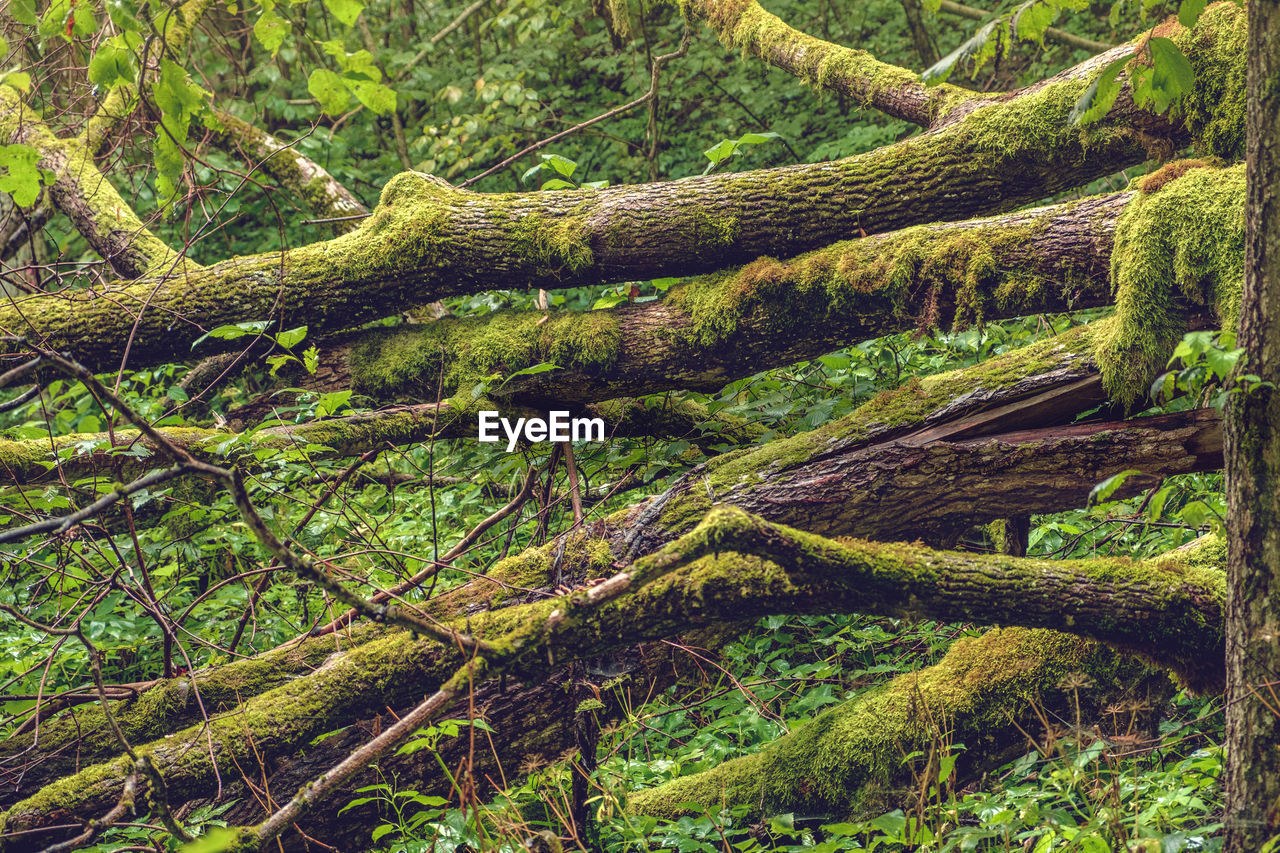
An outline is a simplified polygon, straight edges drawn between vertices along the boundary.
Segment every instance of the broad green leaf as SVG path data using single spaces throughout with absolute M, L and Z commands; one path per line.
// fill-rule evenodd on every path
M 281 332 L 276 334 L 275 339 L 277 344 L 283 348 L 290 349 L 302 341 L 306 336 L 308 332 L 308 326 L 304 325 L 296 328 Z
M 562 189 L 578 189 L 577 185 L 560 178 L 552 178 L 542 184 L 540 189 L 547 191 Z
M 157 170 L 156 184 L 162 203 L 167 203 L 177 194 L 177 183 L 181 176 L 185 160 L 182 148 L 186 144 L 191 118 L 203 109 L 206 92 L 200 87 L 190 82 L 185 69 L 170 60 L 162 58 L 160 76 L 153 88 L 154 97 L 162 112 L 161 123 L 153 149 L 153 160 Z
M 336 73 L 327 69 L 316 69 L 310 76 L 308 82 L 308 91 L 319 102 L 321 110 L 327 114 L 336 116 L 345 110 L 350 100 L 348 91 L 341 77 Z
M 377 66 L 374 58 L 368 50 L 360 50 L 348 55 L 344 50 L 341 56 L 336 57 L 344 70 L 347 74 L 362 75 L 377 83 L 382 81 L 382 72 Z
M 1044 34 L 1056 15 L 1056 9 L 1051 6 L 1043 0 L 1028 0 L 1013 14 L 1012 23 L 1014 34 L 1020 39 L 1032 41 L 1044 45 Z
M 771 132 L 750 132 L 743 135 L 737 140 L 739 146 L 744 145 L 757 145 L 781 137 L 778 133 L 770 131 Z
M 1152 64 L 1134 73 L 1134 99 L 1139 105 L 1150 109 L 1159 114 L 1168 110 L 1171 105 L 1192 89 L 1195 79 L 1194 71 L 1189 61 L 1173 41 L 1163 37 L 1153 37 L 1148 40 L 1147 45 Z
M 738 145 L 737 140 L 725 139 L 703 152 L 713 166 L 718 165 L 729 158 L 736 152 Z
M 546 165 L 565 178 L 571 178 L 577 167 L 577 162 L 556 154 L 545 154 L 540 157 Z
M 265 10 L 255 23 L 253 28 L 254 34 L 261 44 L 274 55 L 278 52 L 289 32 L 288 23 L 274 12 L 274 6 Z
M 1110 110 L 1119 94 L 1120 86 L 1117 80 L 1118 74 L 1133 57 L 1130 53 L 1109 63 L 1084 91 L 1069 115 L 1068 122 L 1073 125 L 1085 125 L 1098 121 Z
M 1206 0 L 1181 0 L 1178 12 L 1178 17 L 1181 24 L 1185 27 L 1192 28 L 1207 5 Z
M 1087 505 L 1091 506 L 1097 503 L 1107 502 L 1115 492 L 1131 477 L 1142 472 L 1133 469 L 1129 469 L 1116 474 L 1095 485 L 1088 496 Z
M 196 339 L 191 346 L 193 350 L 206 339 L 211 338 L 227 340 L 232 340 L 249 335 L 261 334 L 268 325 L 268 321 L 247 321 L 242 323 L 224 325 L 217 327 Z
M 346 82 L 349 88 L 359 101 L 376 114 L 385 114 L 395 110 L 397 98 L 395 91 L 384 85 L 365 80 L 355 80 L 347 79 Z
M 82 2 L 77 2 L 71 10 L 70 19 L 73 35 L 81 37 L 88 37 L 97 32 L 97 22 L 92 3 L 82 0 Z
M 28 26 L 36 26 L 40 23 L 40 19 L 38 15 L 35 0 L 11 0 L 8 7 L 10 13 L 14 18 L 18 22 Z
M 27 207 L 34 204 L 39 194 L 41 183 L 41 173 L 37 164 L 39 155 L 35 148 L 22 144 L 0 146 L 0 169 L 4 170 L 0 177 L 0 192 L 8 193 L 19 207 Z
M 9 54 L 9 47 L 7 42 L 0 36 L 0 60 L 4 60 L 2 59 Z
M 324 4 L 328 11 L 343 24 L 347 26 L 353 25 L 362 11 L 365 4 L 359 0 L 324 0 Z
M 105 90 L 120 83 L 131 84 L 137 81 L 132 52 L 121 46 L 119 37 L 109 40 L 101 45 L 90 60 L 87 73 L 91 82 Z
M 333 415 L 345 408 L 349 408 L 349 401 L 353 392 L 349 389 L 321 395 L 315 411 L 316 417 L 324 417 Z

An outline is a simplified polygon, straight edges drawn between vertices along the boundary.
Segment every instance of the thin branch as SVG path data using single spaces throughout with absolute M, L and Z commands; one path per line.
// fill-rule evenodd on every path
M 470 187 L 482 179 L 504 169 L 508 166 L 526 156 L 559 140 L 606 120 L 616 117 L 648 102 L 657 95 L 660 70 L 663 64 L 686 54 L 691 40 L 691 32 L 686 28 L 683 34 L 679 48 L 675 51 L 654 58 L 651 70 L 651 85 L 648 91 L 637 99 L 534 143 L 459 185 L 463 189 Z

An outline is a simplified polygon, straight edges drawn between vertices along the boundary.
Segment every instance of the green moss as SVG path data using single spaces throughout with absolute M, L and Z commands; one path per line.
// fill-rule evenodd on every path
M 1245 175 L 1243 165 L 1224 169 L 1195 168 L 1138 197 L 1126 208 L 1117 225 L 1112 254 L 1112 278 L 1117 309 L 1115 321 L 1096 352 L 1106 388 L 1114 398 L 1130 407 L 1144 397 L 1151 382 L 1162 369 L 1187 328 L 1184 305 L 1211 306 L 1222 328 L 1233 329 L 1237 325 L 1243 276 Z
M 313 269 L 319 281 L 330 275 L 333 266 L 348 280 L 387 280 L 402 274 L 446 267 L 444 252 L 449 226 L 451 205 L 459 200 L 463 193 L 428 175 L 414 172 L 403 172 L 393 177 L 384 187 L 377 208 L 357 229 L 326 243 L 317 244 L 289 253 L 291 267 L 305 278 L 307 268 Z
M 558 275 L 567 272 L 575 272 L 590 265 L 593 259 L 593 254 L 587 241 L 584 221 L 580 218 L 572 216 L 549 219 L 537 213 L 528 213 L 516 219 L 510 226 L 517 255 L 526 259 L 539 275 L 549 274 Z
M 1067 118 L 1089 84 L 1087 80 L 1070 78 L 1047 84 L 1033 91 L 1008 100 L 997 101 L 974 111 L 957 129 L 972 147 L 974 155 L 995 157 L 1002 161 L 1016 158 L 1027 153 L 1060 149 L 1075 136 L 1086 149 L 1103 144 L 1115 130 L 1103 127 L 1073 125 Z
M 870 53 L 819 39 L 793 28 L 752 0 L 717 0 L 698 3 L 698 9 L 725 44 L 782 66 L 814 87 L 829 89 L 859 98 L 863 105 L 870 105 L 879 91 L 921 87 L 918 76 L 910 70 L 880 62 Z M 937 116 L 961 101 L 973 99 L 977 95 L 950 84 L 943 84 L 926 90 L 931 114 Z M 688 2 L 681 0 L 681 7 L 687 15 L 691 12 Z
M 772 814 L 789 811 L 857 818 L 870 816 L 900 798 L 898 788 L 910 778 L 901 756 L 919 750 L 929 750 L 945 727 L 950 737 L 967 745 L 966 755 L 980 755 L 993 745 L 993 733 L 1007 731 L 1009 714 L 1021 717 L 1035 704 L 1051 704 L 1065 695 L 1057 686 L 1067 676 L 1083 672 L 1096 684 L 1111 685 L 1132 679 L 1139 669 L 1095 644 L 1050 631 L 1005 629 L 957 642 L 939 664 L 916 673 L 901 676 L 827 712 L 751 756 L 722 763 L 711 770 L 629 795 L 629 812 L 671 818 L 724 806 L 746 805 L 755 813 Z
M 1243 157 L 1245 144 L 1246 64 L 1248 55 L 1244 7 L 1233 2 L 1219 2 L 1208 6 L 1190 32 L 1178 24 L 1170 35 L 1191 61 L 1195 76 L 1195 84 L 1191 93 L 1175 106 L 1176 113 L 1184 118 L 1200 153 L 1231 160 Z
M 616 317 L 606 312 L 498 312 L 483 317 L 463 319 L 448 317 L 426 324 L 368 331 L 360 336 L 349 357 L 352 389 L 380 401 L 401 402 L 410 398 L 430 400 L 470 390 L 477 382 L 495 375 L 500 377 L 540 363 L 553 363 L 564 369 L 599 373 L 611 367 L 619 355 L 620 334 Z M 515 390 L 515 382 L 502 391 Z
M 847 328 L 865 315 L 868 329 L 884 329 L 887 317 L 911 321 L 923 328 L 946 324 L 956 329 L 980 322 L 993 306 L 1004 315 L 1033 312 L 1049 305 L 1054 294 L 1089 286 L 1066 271 L 1056 271 L 1054 280 L 1026 267 L 1017 254 L 1043 230 L 1044 224 L 1033 219 L 958 226 L 922 226 L 895 233 L 890 237 L 847 241 L 782 262 L 764 257 L 736 271 L 699 277 L 669 293 L 667 303 L 689 315 L 690 325 L 679 333 L 698 345 L 710 348 L 729 339 L 748 317 L 754 331 L 780 336 L 823 323 L 828 316 Z M 949 319 L 941 316 L 945 306 L 952 306 Z

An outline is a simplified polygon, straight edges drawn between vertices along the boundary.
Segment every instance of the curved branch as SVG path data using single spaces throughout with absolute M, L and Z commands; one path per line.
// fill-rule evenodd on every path
M 194 267 L 156 236 L 145 226 L 107 178 L 98 170 L 86 145 L 79 139 L 58 139 L 10 86 L 0 85 L 0 140 L 6 144 L 21 143 L 35 148 L 39 155 L 38 166 L 54 173 L 56 179 L 50 188 L 51 198 L 100 256 L 123 278 L 134 279 L 148 273 L 167 273 Z M 29 331 L 25 323 L 15 317 L 1 322 L 13 333 L 24 334 Z M 121 330 L 127 339 L 127 327 Z
M 796 30 L 762 7 L 757 0 L 684 0 L 681 5 L 693 18 L 706 22 L 727 46 L 743 50 L 817 87 L 829 89 L 850 97 L 861 104 L 926 128 L 964 103 L 984 100 L 987 96 L 949 84 L 926 86 L 916 72 L 881 62 L 866 51 L 834 44 Z
M 304 204 L 314 216 L 338 220 L 331 223 L 333 232 L 341 234 L 355 229 L 360 224 L 356 216 L 369 213 L 367 207 L 321 166 L 300 153 L 295 146 L 284 144 L 270 134 L 224 110 L 216 110 L 214 116 L 216 120 L 205 125 L 210 141 L 222 150 L 242 157 L 257 170 L 272 178 L 279 186 Z
M 765 256 L 781 257 L 853 236 L 1016 207 L 1148 158 L 1153 139 L 1180 146 L 1189 138 L 1184 126 L 1140 111 L 1122 97 L 1103 121 L 1082 131 L 1066 121 L 1071 109 L 1107 54 L 1032 89 L 952 112 L 945 125 L 926 134 L 843 161 L 629 187 L 505 195 L 462 192 L 428 176 L 406 172 L 389 182 L 373 215 L 353 233 L 289 251 L 230 260 L 176 281 L 139 283 L 101 298 L 71 302 L 60 296 L 35 296 L 0 310 L 0 328 L 39 331 L 53 348 L 74 349 L 87 366 L 111 363 L 137 324 L 132 346 L 142 362 L 186 355 L 187 341 L 215 324 L 265 318 L 322 329 L 345 327 L 448 295 L 511 287 L 557 287 L 705 271 Z M 1243 77 L 1243 14 L 1230 2 L 1206 10 L 1196 31 L 1172 33 L 1196 65 L 1198 89 L 1182 106 L 1193 131 L 1221 119 L 1212 137 L 1225 146 L 1237 139 Z

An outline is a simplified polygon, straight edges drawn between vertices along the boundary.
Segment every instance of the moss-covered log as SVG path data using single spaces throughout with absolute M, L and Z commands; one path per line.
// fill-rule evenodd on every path
M 502 385 L 501 393 L 526 404 L 588 402 L 675 389 L 712 391 L 753 372 L 814 357 L 849 344 L 906 328 L 966 325 L 1042 311 L 1067 311 L 1111 303 L 1110 238 L 1134 194 L 1125 192 L 987 219 L 919 227 L 832 245 L 785 262 L 764 258 L 737 270 L 694 279 L 653 302 L 588 312 L 554 311 L 496 312 L 477 318 L 444 318 L 429 323 L 364 331 L 326 341 L 316 376 L 289 376 L 288 383 L 325 390 L 350 387 L 380 403 L 407 402 L 468 391 L 484 377 L 509 374 L 539 363 L 555 363 L 561 370 L 520 377 Z
M 838 162 L 703 177 L 659 184 L 545 193 L 485 195 L 458 190 L 426 175 L 404 172 L 386 185 L 375 213 L 355 232 L 285 252 L 239 258 L 161 281 L 148 280 L 83 300 L 40 295 L 0 309 L 0 328 L 73 351 L 90 367 L 115 366 L 127 340 L 135 364 L 186 356 L 190 341 L 212 325 L 262 318 L 332 330 L 445 296 L 494 288 L 553 287 L 709 271 L 764 256 L 783 257 L 854 236 L 1011 209 L 1149 158 L 1154 140 L 1178 148 L 1193 136 L 1211 151 L 1231 156 L 1239 152 L 1243 105 L 1244 15 L 1232 2 L 1212 6 L 1189 33 L 1174 22 L 1164 27 L 1192 60 L 1198 84 L 1175 121 L 1142 112 L 1122 97 L 1102 121 L 1083 130 L 1070 125 L 1066 116 L 1102 65 L 1093 60 L 1036 86 L 951 113 L 947 122 L 918 137 Z
M 699 527 L 591 591 L 472 614 L 466 622 L 472 634 L 501 650 L 504 671 L 528 681 L 538 681 L 565 662 L 597 656 L 612 649 L 680 633 L 693 625 L 710 625 L 768 614 L 869 610 L 865 576 L 851 575 L 842 561 L 809 561 L 786 569 L 768 560 L 730 553 L 742 527 L 742 513 L 712 513 Z M 171 798 L 189 798 L 208 788 L 216 770 L 231 775 L 273 761 L 356 715 L 417 698 L 451 675 L 464 654 L 433 641 L 395 633 L 331 658 L 314 673 L 261 694 L 208 725 L 197 725 L 137 749 L 148 756 L 165 775 Z M 58 824 L 71 816 L 95 813 L 115 797 L 127 772 L 123 759 L 94 765 L 51 784 L 6 811 L 0 824 L 6 850 L 32 850 L 42 833 L 23 832 Z M 1115 561 L 1080 561 L 1077 586 L 1065 595 L 1073 597 L 1123 588 L 1121 577 L 1160 578 L 1172 588 L 1185 584 L 1188 598 L 1212 596 L 1211 572 L 1198 550 L 1129 566 Z M 901 566 L 908 548 L 941 577 L 955 565 L 967 574 L 974 558 L 930 551 L 922 546 L 899 546 L 878 556 L 868 549 L 872 576 Z M 1023 584 L 1040 592 L 1043 561 L 1007 558 L 1002 564 L 1011 574 L 1025 569 Z M 585 551 L 598 566 L 612 563 L 610 550 L 589 544 Z M 1188 617 L 1175 608 L 1168 614 L 1173 625 Z M 1193 611 L 1197 622 L 1213 613 L 1209 608 Z M 1134 637 L 1143 636 L 1149 625 L 1134 628 Z
M 1038 732 L 1042 719 L 1035 713 L 1059 711 L 1069 719 L 1078 711 L 1087 719 L 1115 700 L 1151 705 L 1150 691 L 1163 698 L 1162 682 L 1135 662 L 1093 642 L 1046 630 L 1007 628 L 958 641 L 938 664 L 881 684 L 801 725 L 756 753 L 721 763 L 713 769 L 628 795 L 629 812 L 673 819 L 689 814 L 717 813 L 721 807 L 746 806 L 752 815 L 791 813 L 865 819 L 896 807 L 910 806 L 916 791 L 910 789 L 916 773 L 937 778 L 939 753 L 956 744 L 964 744 L 955 771 L 964 779 L 1028 750 L 1027 732 Z M 924 755 L 928 761 L 904 762 L 907 755 Z
M 513 417 L 539 414 L 530 408 L 479 400 L 466 400 L 463 408 L 454 401 L 417 405 L 294 424 L 282 424 L 243 431 L 195 427 L 162 427 L 157 430 L 166 440 L 203 460 L 221 463 L 231 460 L 247 468 L 258 467 L 275 453 L 302 452 L 314 460 L 348 458 L 376 449 L 404 446 L 437 438 L 476 438 L 476 409 L 483 406 Z M 133 429 L 104 433 L 80 433 L 41 439 L 0 440 L 0 470 L 12 484 L 27 485 L 58 481 L 60 477 L 102 476 L 122 481 L 156 466 L 152 443 Z M 704 404 L 674 395 L 670 398 L 618 399 L 574 408 L 575 415 L 602 419 L 606 437 L 654 437 L 686 440 L 699 445 L 754 443 L 764 432 L 762 427 L 726 413 L 711 414 Z M 240 416 L 268 417 L 272 409 L 263 406 L 264 411 L 242 410 Z

